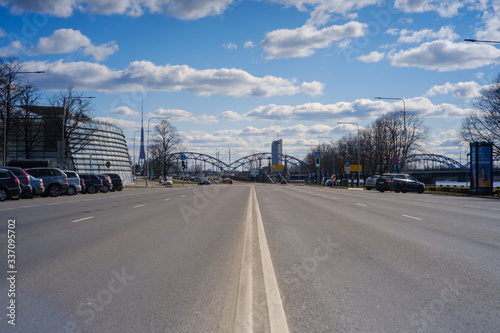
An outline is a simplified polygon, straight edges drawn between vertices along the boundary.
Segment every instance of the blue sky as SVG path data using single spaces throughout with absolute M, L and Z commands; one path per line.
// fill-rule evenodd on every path
M 419 113 L 430 128 L 429 139 L 424 145 L 425 152 L 465 159 L 467 147 L 459 142 L 458 134 L 462 117 L 471 111 L 473 99 L 500 74 L 500 48 L 496 45 L 462 42 L 466 38 L 500 40 L 500 1 L 476 0 L 457 1 L 409 0 L 384 1 L 374 0 L 345 1 L 335 0 L 52 0 L 42 2 L 37 0 L 0 0 L 0 57 L 16 56 L 24 63 L 24 70 L 45 70 L 45 74 L 30 77 L 40 90 L 49 94 L 64 90 L 71 84 L 86 96 L 95 96 L 93 116 L 121 126 L 132 148 L 134 133 L 140 129 L 140 110 L 143 102 L 145 119 L 155 116 L 170 116 L 188 150 L 215 155 L 215 150 L 226 151 L 231 148 L 231 160 L 256 152 L 270 152 L 270 144 L 279 132 L 286 152 L 301 159 L 310 147 L 326 140 L 319 136 L 338 138 L 357 130 L 354 125 L 338 125 L 338 121 L 357 122 L 362 128 L 384 113 L 402 109 L 402 101 L 376 100 L 375 96 L 404 98 L 407 110 Z

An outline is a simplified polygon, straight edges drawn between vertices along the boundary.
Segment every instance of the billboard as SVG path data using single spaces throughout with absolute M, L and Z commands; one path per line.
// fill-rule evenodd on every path
M 477 143 L 470 143 L 470 161 L 471 183 L 469 194 L 480 195 L 489 195 L 494 194 L 493 187 L 493 173 L 492 144 L 487 142 Z

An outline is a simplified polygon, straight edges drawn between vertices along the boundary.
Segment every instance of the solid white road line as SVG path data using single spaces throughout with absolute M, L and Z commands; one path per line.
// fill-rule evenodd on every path
M 247 217 L 245 226 L 245 230 L 242 259 L 240 271 L 237 299 L 234 318 L 233 332 L 253 332 L 253 293 L 252 266 L 253 262 L 252 249 L 252 240 L 253 228 L 252 230 L 253 215 L 252 192 L 250 191 L 247 207 Z
M 356 205 L 363 206 L 363 207 L 367 207 L 367 205 L 365 204 L 360 203 L 356 203 Z
M 167 198 L 162 201 L 169 201 L 170 199 L 171 198 Z
M 406 217 L 412 219 L 421 221 L 423 219 L 416 217 L 415 217 L 408 215 L 402 214 L 403 217 Z
M 71 221 L 71 223 L 75 223 L 90 219 L 94 218 L 94 216 L 91 216 L 87 217 Z
M 277 281 L 269 250 L 259 206 L 256 194 L 255 189 L 252 185 L 252 192 L 254 203 L 257 222 L 259 246 L 260 247 L 264 282 L 266 294 L 268 311 L 269 316 L 270 330 L 272 333 L 279 332 L 288 333 L 289 331 Z
M 144 204 L 140 204 L 140 205 L 133 206 L 132 208 L 137 208 L 145 206 Z

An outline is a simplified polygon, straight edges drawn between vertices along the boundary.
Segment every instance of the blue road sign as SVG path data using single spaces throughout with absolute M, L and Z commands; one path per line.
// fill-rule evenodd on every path
M 183 154 L 181 155 L 180 156 L 180 160 L 182 161 L 186 160 L 186 156 Z
M 397 169 L 398 171 L 398 164 L 394 163 L 393 165 L 392 163 L 392 169 L 396 171 Z
M 315 152 L 315 158 L 321 158 L 321 152 Z
M 316 176 L 314 172 L 311 174 L 311 177 L 315 178 L 315 176 Z
M 345 162 L 345 166 L 348 167 L 350 167 L 350 162 Z

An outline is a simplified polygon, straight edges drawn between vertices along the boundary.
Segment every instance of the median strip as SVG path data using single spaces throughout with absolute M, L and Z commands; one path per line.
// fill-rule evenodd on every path
M 91 216 L 87 217 L 71 221 L 71 223 L 75 223 L 90 219 L 94 218 L 94 216 Z

